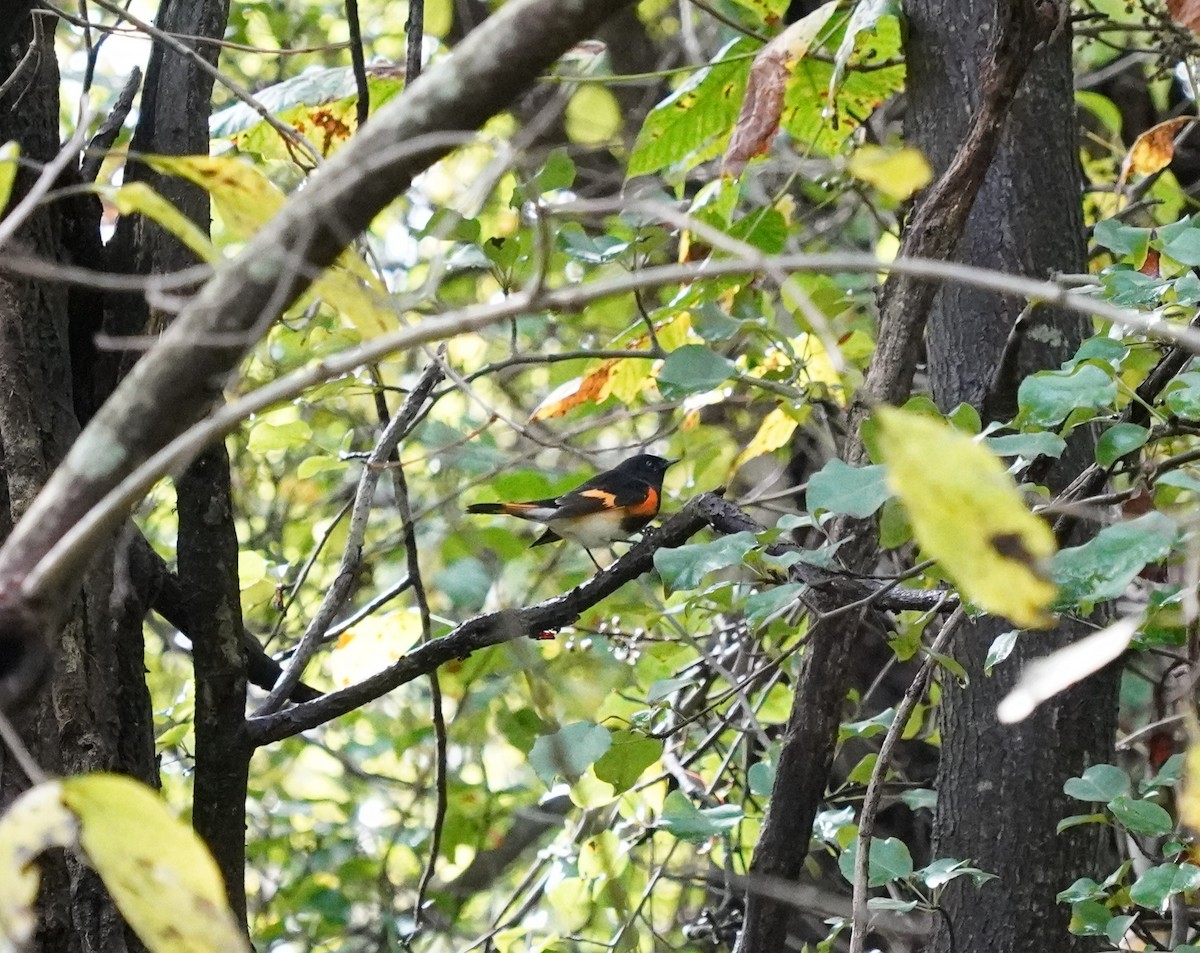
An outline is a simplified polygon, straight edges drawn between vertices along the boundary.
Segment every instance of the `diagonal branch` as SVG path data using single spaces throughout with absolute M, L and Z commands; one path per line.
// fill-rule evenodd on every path
M 92 552 L 86 549 L 73 554 L 66 570 L 49 591 L 26 592 L 20 583 L 57 541 L 134 468 L 206 414 L 240 360 L 271 323 L 416 176 L 504 107 L 565 51 L 633 0 L 513 0 L 380 112 L 290 200 L 234 261 L 220 269 L 96 414 L 0 551 L 0 614 L 6 621 L 2 638 L 14 644 L 12 656 L 0 652 L 0 678 L 11 668 L 43 669 L 61 615 Z M 113 513 L 107 528 L 114 532 L 126 514 Z M 21 694 L 22 685 L 13 685 L 10 694 Z

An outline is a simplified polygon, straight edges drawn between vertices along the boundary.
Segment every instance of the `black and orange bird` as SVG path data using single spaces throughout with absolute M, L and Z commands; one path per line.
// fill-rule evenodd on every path
M 582 545 L 597 568 L 601 568 L 591 552 L 593 548 L 624 540 L 646 526 L 659 512 L 663 480 L 666 470 L 677 461 L 650 454 L 639 454 L 590 479 L 578 487 L 556 498 L 519 502 L 478 503 L 467 506 L 467 512 L 478 514 L 504 514 L 544 524 L 548 529 L 531 545 L 536 546 L 567 539 Z

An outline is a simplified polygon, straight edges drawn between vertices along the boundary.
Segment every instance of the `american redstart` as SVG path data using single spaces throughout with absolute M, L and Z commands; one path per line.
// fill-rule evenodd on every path
M 663 478 L 667 469 L 677 461 L 650 454 L 639 454 L 592 478 L 576 488 L 556 498 L 510 503 L 478 503 L 466 507 L 469 513 L 503 514 L 545 524 L 548 528 L 532 545 L 537 546 L 567 538 L 582 545 L 600 569 L 590 549 L 622 540 L 645 527 L 659 512 Z

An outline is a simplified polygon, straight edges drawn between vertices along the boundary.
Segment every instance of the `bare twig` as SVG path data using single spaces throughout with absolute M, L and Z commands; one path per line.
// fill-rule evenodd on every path
M 400 414 L 388 423 L 362 472 L 351 513 L 346 542 L 335 580 L 311 620 L 284 672 L 274 688 L 255 714 L 258 718 L 276 711 L 290 696 L 330 625 L 347 598 L 357 576 L 367 526 L 377 484 L 382 471 L 376 464 L 384 462 L 407 433 L 433 388 L 441 378 L 441 364 L 432 361 L 410 393 Z
M 895 716 L 881 744 L 864 799 L 860 816 L 854 872 L 850 953 L 863 953 L 867 927 L 867 898 L 870 844 L 886 777 L 893 753 L 913 712 L 925 692 L 928 680 L 937 662 L 936 656 L 943 652 L 950 639 L 965 617 L 963 609 L 959 606 L 947 620 L 936 638 L 927 651 L 921 667 L 897 707 Z

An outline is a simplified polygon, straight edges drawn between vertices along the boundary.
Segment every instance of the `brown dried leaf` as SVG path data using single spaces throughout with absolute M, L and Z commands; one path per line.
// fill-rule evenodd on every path
M 1167 0 L 1166 6 L 1172 19 L 1180 25 L 1195 32 L 1200 33 L 1200 0 Z
M 766 45 L 755 58 L 749 73 L 745 97 L 723 161 L 722 173 L 733 176 L 740 175 L 751 158 L 765 153 L 778 130 L 789 76 L 796 63 L 805 55 L 837 8 L 837 3 L 829 2 L 790 26 Z
M 1174 140 L 1179 133 L 1188 123 L 1194 120 L 1190 117 L 1178 117 L 1158 124 L 1138 136 L 1125 159 L 1122 166 L 1120 180 L 1122 185 L 1130 174 L 1148 175 L 1156 173 L 1167 167 L 1173 159 L 1175 150 Z
M 571 380 L 556 388 L 542 401 L 530 416 L 530 421 L 539 421 L 562 416 L 581 404 L 602 399 L 602 395 L 617 364 L 618 360 L 606 360 L 585 375 Z

